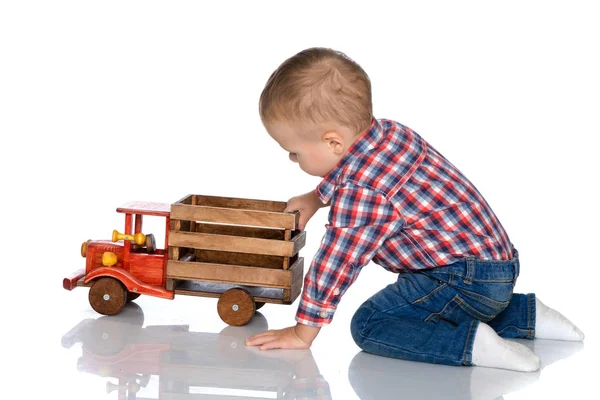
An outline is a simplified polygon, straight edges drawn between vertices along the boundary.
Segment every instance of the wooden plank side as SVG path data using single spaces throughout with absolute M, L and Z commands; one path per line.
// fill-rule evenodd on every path
M 292 249 L 293 254 L 291 255 L 294 255 L 298 253 L 305 245 L 306 239 L 306 232 L 304 231 L 294 237 L 291 242 L 293 243 L 293 251 Z
M 298 258 L 294 263 L 289 269 L 290 272 L 291 270 L 292 276 L 292 282 L 303 279 L 304 263 L 304 258 L 302 257 L 298 257 Z
M 292 285 L 290 291 L 290 298 L 283 302 L 286 304 L 291 304 L 300 296 L 302 289 L 302 280 L 298 280 L 298 281 L 292 283 Z
M 284 257 L 283 264 L 283 269 L 286 270 L 289 268 L 290 264 L 290 258 L 288 257 Z M 291 236 L 292 231 L 287 229 L 284 232 L 284 240 L 288 241 L 291 240 L 292 234 Z
M 195 232 L 197 223 L 194 221 L 190 221 L 189 231 L 191 232 Z M 197 205 L 197 198 L 196 196 L 192 196 L 192 204 L 190 205 Z
M 300 295 L 303 284 L 304 262 L 304 258 L 299 257 L 289 269 L 292 273 L 292 283 L 290 289 L 286 289 L 284 292 L 284 300 L 283 298 L 285 304 L 290 304 L 294 302 L 296 298 Z
M 281 269 L 282 261 L 283 257 L 279 256 L 274 256 L 254 254 L 228 252 L 208 250 L 195 250 L 196 261 L 201 262 L 217 264 L 239 265 L 266 268 Z
M 197 223 L 195 232 L 236 236 L 261 238 L 265 239 L 282 240 L 284 239 L 284 232 L 290 231 L 289 230 L 262 228 L 232 225 L 225 225 L 201 223 Z
M 233 252 L 259 254 L 278 256 L 290 256 L 294 255 L 294 251 L 295 243 L 290 241 L 282 241 L 265 239 L 209 234 L 171 231 L 169 240 L 171 246 L 176 246 L 192 248 Z
M 188 194 L 173 204 L 188 204 L 188 205 L 192 204 L 192 201 L 195 195 L 189 194 Z
M 291 270 L 286 271 L 243 266 L 201 263 L 197 262 L 185 262 L 169 260 L 167 263 L 167 279 L 183 279 L 244 285 L 285 288 L 290 288 L 292 281 L 292 274 Z
M 251 210 L 277 212 L 283 212 L 287 206 L 286 202 L 240 198 L 227 197 L 203 195 L 193 195 L 195 201 L 196 199 L 196 204 L 211 207 L 229 208 Z
M 174 243 L 170 242 L 169 249 L 169 259 L 176 260 L 180 259 L 179 258 L 180 251 L 179 247 L 175 246 Z M 181 229 L 181 221 L 177 220 L 171 220 L 172 230 L 173 231 L 180 231 Z
M 217 223 L 224 224 L 233 224 L 249 226 L 264 227 L 287 229 L 296 229 L 297 221 L 295 213 L 270 212 L 263 211 L 243 210 L 228 208 L 210 207 L 198 205 L 171 204 L 171 218 L 191 221 Z

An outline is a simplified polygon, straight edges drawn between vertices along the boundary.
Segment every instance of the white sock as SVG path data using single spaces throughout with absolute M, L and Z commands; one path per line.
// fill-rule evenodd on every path
M 574 341 L 583 341 L 584 337 L 583 332 L 579 329 L 570 321 L 559 312 L 547 306 L 538 299 L 536 297 L 536 313 L 535 338 Z
M 540 368 L 541 362 L 538 356 L 525 346 L 518 343 L 502 339 L 490 326 L 482 322 L 480 322 L 475 335 L 472 353 L 472 361 L 474 365 L 484 367 L 498 368 L 526 372 L 536 371 Z

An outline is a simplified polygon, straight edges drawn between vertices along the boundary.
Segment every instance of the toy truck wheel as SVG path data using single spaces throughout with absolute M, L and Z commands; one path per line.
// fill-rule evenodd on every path
M 89 302 L 93 309 L 97 312 L 104 315 L 114 315 L 120 312 L 127 300 L 127 291 L 119 281 L 113 278 L 107 277 L 99 279 L 93 283 L 89 291 Z
M 256 306 L 256 310 L 260 309 L 261 308 L 265 305 L 265 302 L 257 302 L 259 301 L 255 302 Z
M 254 298 L 247 290 L 238 288 L 228 290 L 219 297 L 217 307 L 220 318 L 227 324 L 235 326 L 242 326 L 247 324 L 251 320 L 255 313 L 256 309 Z
M 130 302 L 136 299 L 142 294 L 138 293 L 137 293 L 129 291 L 128 290 L 127 295 L 126 302 Z

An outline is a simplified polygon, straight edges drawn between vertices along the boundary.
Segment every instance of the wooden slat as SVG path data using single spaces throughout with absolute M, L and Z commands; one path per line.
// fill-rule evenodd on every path
M 283 257 L 279 256 L 274 256 L 254 254 L 239 253 L 205 250 L 195 250 L 196 261 L 200 262 L 220 264 L 237 265 L 241 265 L 266 268 L 281 269 L 282 261 Z
M 193 198 L 195 195 L 188 194 L 176 202 L 176 204 L 186 204 L 191 205 L 192 203 Z
M 188 232 L 191 230 L 191 222 L 186 220 L 178 220 L 171 218 L 170 221 L 170 230 L 179 230 L 183 231 Z M 176 224 L 178 224 L 177 226 L 180 228 L 176 229 Z
M 300 292 L 303 284 L 304 278 L 304 257 L 299 257 L 294 263 L 290 269 L 292 272 L 292 297 L 291 301 L 293 302 Z
M 299 294 L 302 286 L 303 280 L 304 262 L 304 258 L 298 257 L 289 269 L 292 274 L 292 283 L 290 287 L 285 289 L 284 292 L 283 300 L 285 304 L 291 304 Z
M 298 212 L 292 213 L 258 211 L 227 208 L 212 207 L 197 205 L 171 204 L 171 218 L 191 221 L 204 222 L 208 222 L 224 224 L 234 224 L 250 226 L 278 228 L 285 229 L 296 229 L 297 219 Z
M 169 259 L 178 260 L 180 251 L 179 252 L 179 247 L 177 247 L 172 241 L 170 237 L 169 242 L 170 242 L 169 251 Z M 173 228 L 173 231 L 180 231 L 181 229 L 181 221 L 177 220 L 173 220 L 172 219 L 171 224 Z
M 190 225 L 189 230 L 191 232 L 195 232 L 196 230 L 196 224 L 198 224 L 194 221 L 190 221 Z M 197 196 L 192 196 L 192 205 L 197 205 Z
M 258 238 L 279 240 L 283 240 L 285 230 L 242 226 L 198 223 L 196 227 L 196 232 L 236 236 L 253 237 Z M 286 240 L 291 240 L 291 236 L 290 238 Z
M 283 264 L 283 269 L 286 270 L 289 268 L 290 264 L 290 258 L 288 257 L 284 257 Z M 286 229 L 284 232 L 284 240 L 288 241 L 291 240 L 291 230 Z
M 303 277 L 304 258 L 302 257 L 298 257 L 289 270 L 290 271 L 292 272 L 292 283 L 299 280 L 302 281 Z
M 290 298 L 287 300 L 283 302 L 286 304 L 292 304 L 298 297 L 301 293 L 302 286 L 303 284 L 303 280 L 301 279 L 294 282 L 293 281 L 290 291 Z
M 166 290 L 171 291 L 175 290 L 174 289 L 174 280 L 172 279 L 166 279 L 166 287 L 165 285 Z
M 281 241 L 265 239 L 240 237 L 233 236 L 171 231 L 169 240 L 171 246 L 189 247 L 189 248 L 248 253 L 281 256 L 292 256 L 298 252 L 301 247 L 303 240 L 303 235 L 298 235 L 297 240 L 289 241 Z
M 296 254 L 304 247 L 306 239 L 306 234 L 305 230 L 294 237 L 291 241 L 293 244 L 293 248 L 291 256 Z
M 185 262 L 170 260 L 167 263 L 167 278 L 172 279 L 203 280 L 203 281 L 227 283 L 243 285 L 286 288 L 290 287 L 292 282 L 292 274 L 291 270 L 286 271 L 244 266 L 238 266 L 219 264 L 213 264 L 194 262 Z
M 277 212 L 283 212 L 287 206 L 286 202 L 240 198 L 200 195 L 193 195 L 196 204 L 211 207 L 229 208 L 251 210 Z

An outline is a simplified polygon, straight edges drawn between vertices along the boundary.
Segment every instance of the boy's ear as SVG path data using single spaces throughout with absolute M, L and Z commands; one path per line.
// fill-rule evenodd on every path
M 344 152 L 344 144 L 345 146 L 344 137 L 336 131 L 330 131 L 323 134 L 323 139 L 326 143 L 332 152 L 337 155 L 342 155 Z

